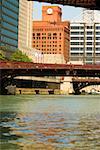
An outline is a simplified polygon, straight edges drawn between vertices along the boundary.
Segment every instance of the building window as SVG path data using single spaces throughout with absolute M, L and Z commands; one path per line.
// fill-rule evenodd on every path
M 96 32 L 96 35 L 100 35 L 100 32 Z
M 100 53 L 98 53 L 95 55 L 100 57 Z
M 71 40 L 83 40 L 85 38 L 81 37 L 71 37 Z
M 51 33 L 48 33 L 48 36 L 51 36 Z
M 87 47 L 87 51 L 91 51 L 92 49 L 92 47 Z
M 46 33 L 42 33 L 42 35 L 46 35 Z
M 100 37 L 96 37 L 96 40 L 100 40 Z
M 46 39 L 46 37 L 42 37 L 42 39 Z
M 88 31 L 87 30 L 87 35 L 92 35 L 93 33 L 94 32 Z
M 71 29 L 83 29 L 85 27 L 81 26 L 71 26 Z
M 83 42 L 71 42 L 71 45 L 83 45 Z
M 53 37 L 53 39 L 57 39 L 57 37 Z
M 96 42 L 96 45 L 100 45 L 100 42 Z
M 40 33 L 37 33 L 37 36 L 40 36 Z
M 71 35 L 79 35 L 79 32 L 71 32 Z
M 35 36 L 35 33 L 33 33 L 33 36 Z
M 92 45 L 92 42 L 87 42 L 87 45 Z
M 53 36 L 57 36 L 57 33 L 53 33 Z
M 89 29 L 93 29 L 93 26 L 88 26 L 85 28 Z
M 87 37 L 87 40 L 92 40 L 94 38 L 91 37 Z
M 71 35 L 83 35 L 84 33 L 85 32 L 81 32 L 77 31 L 79 32 L 71 32 Z
M 97 50 L 95 51 L 100 51 L 100 47 L 99 47 L 95 49 Z
M 48 39 L 51 39 L 51 37 L 48 37 Z
M 79 47 L 71 47 L 71 51 L 77 51 L 81 50 L 82 52 L 83 48 Z
M 100 26 L 96 26 L 96 29 L 99 30 L 100 30 Z

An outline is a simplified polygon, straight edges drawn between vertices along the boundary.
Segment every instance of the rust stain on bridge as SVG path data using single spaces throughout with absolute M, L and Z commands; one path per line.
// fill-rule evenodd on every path
M 100 0 L 29 0 L 27 1 L 32 1 L 45 2 L 49 3 L 56 4 L 68 5 L 78 7 L 82 7 L 91 9 L 95 9 L 100 10 Z
M 60 70 L 65 69 L 75 70 L 76 69 L 81 70 L 79 69 L 86 70 L 100 70 L 100 65 L 94 65 L 90 64 L 84 65 L 79 65 L 75 64 L 77 65 L 69 64 L 46 64 L 40 63 L 26 62 L 16 62 L 4 61 L 0 61 L 0 69 L 62 69 Z
M 2 61 L 1 60 L 0 65 L 1 78 L 4 78 L 6 76 L 23 76 L 21 75 L 28 76 L 68 76 L 85 77 L 87 76 L 92 77 L 99 77 L 100 79 L 100 65 L 80 65 L 64 64 L 42 64 L 34 63 L 18 62 Z

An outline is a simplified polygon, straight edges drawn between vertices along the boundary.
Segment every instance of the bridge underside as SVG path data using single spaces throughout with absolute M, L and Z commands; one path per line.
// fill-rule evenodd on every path
M 73 70 L 69 69 L 71 70 L 67 69 L 16 69 L 12 68 L 14 69 L 3 69 L 0 71 L 1 75 L 1 78 L 9 77 L 10 76 L 14 77 L 19 76 L 36 76 L 40 77 L 47 76 L 71 76 L 76 77 L 74 76 L 81 77 L 99 77 L 100 79 L 100 71 L 98 70 L 89 70 L 79 69 L 81 70 L 73 69 L 75 70 L 71 69 Z
M 70 5 L 68 6 L 82 7 L 92 9 L 100 10 L 100 0 L 29 0 L 27 1 L 32 1 L 45 2 L 53 4 Z
M 98 81 L 94 82 L 96 81 L 88 82 L 89 81 L 85 82 L 74 82 L 73 80 L 73 88 L 75 92 L 75 94 L 80 94 L 80 90 L 84 88 L 85 87 L 92 85 L 100 85 L 100 80 L 97 82 Z

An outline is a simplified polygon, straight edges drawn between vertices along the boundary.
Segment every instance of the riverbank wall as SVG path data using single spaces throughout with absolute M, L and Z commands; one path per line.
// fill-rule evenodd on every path
M 60 95 L 61 93 L 60 94 L 60 89 L 47 89 L 33 88 L 16 88 L 15 94 L 18 95 L 20 94 L 25 95 L 34 95 L 38 94 L 43 95 L 47 95 L 51 94 Z

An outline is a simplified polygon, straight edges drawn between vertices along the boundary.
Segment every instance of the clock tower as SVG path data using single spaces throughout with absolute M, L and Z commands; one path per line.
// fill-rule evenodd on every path
M 56 22 L 61 22 L 62 12 L 61 8 L 57 6 L 43 6 L 42 9 L 42 21 Z

